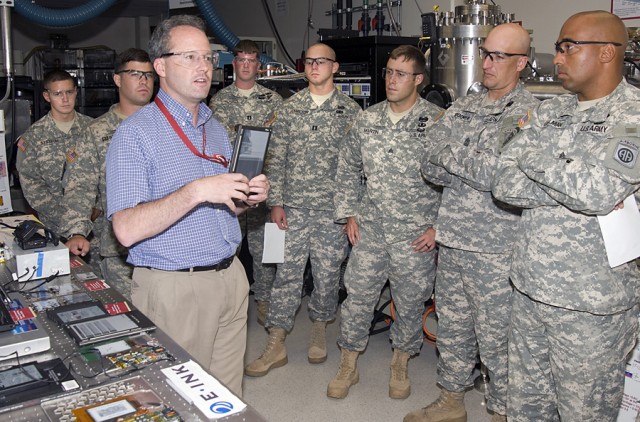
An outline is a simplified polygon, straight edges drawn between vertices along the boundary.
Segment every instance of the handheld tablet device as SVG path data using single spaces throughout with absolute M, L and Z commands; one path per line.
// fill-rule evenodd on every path
M 271 129 L 267 127 L 259 127 L 238 125 L 237 133 L 231 160 L 229 168 L 229 172 L 235 172 L 244 174 L 250 180 L 254 177 L 262 173 L 267 150 L 271 134 Z

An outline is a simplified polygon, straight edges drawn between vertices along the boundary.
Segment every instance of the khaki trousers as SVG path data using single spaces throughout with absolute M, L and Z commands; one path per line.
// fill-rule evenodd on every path
M 132 303 L 192 356 L 203 368 L 207 369 L 236 395 L 242 397 L 243 362 L 246 347 L 248 298 L 249 286 L 245 271 L 236 257 L 231 266 L 221 271 L 185 272 L 165 271 L 140 267 L 134 269 L 131 293 Z

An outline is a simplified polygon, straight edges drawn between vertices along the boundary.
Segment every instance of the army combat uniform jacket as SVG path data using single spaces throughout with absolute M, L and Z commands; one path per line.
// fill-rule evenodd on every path
M 123 120 L 115 111 L 117 104 L 111 106 L 108 112 L 94 120 L 86 129 L 84 135 L 84 140 L 76 149 L 77 154 L 76 165 L 69 171 L 67 187 L 64 200 L 68 211 L 67 226 L 66 231 L 70 234 L 81 234 L 86 237 L 92 229 L 92 224 L 89 218 L 97 196 L 99 206 L 102 212 L 95 222 L 94 236 L 99 236 L 100 242 L 100 255 L 106 257 L 122 255 L 126 256 L 128 250 L 117 241 L 110 223 L 106 220 L 106 156 L 113 134 Z
M 423 160 L 422 172 L 426 179 L 444 188 L 436 225 L 437 242 L 451 248 L 486 253 L 499 253 L 510 252 L 516 237 L 517 224 L 520 217 L 520 209 L 495 200 L 491 194 L 491 184 L 501 149 L 520 129 L 519 120 L 540 102 L 519 83 L 513 90 L 492 104 L 483 105 L 487 92 L 469 95 L 456 101 L 429 131 L 435 145 L 427 151 Z
M 36 210 L 41 221 L 49 228 L 58 234 L 63 235 L 65 215 L 66 211 L 63 205 L 63 196 L 67 182 L 69 169 L 75 164 L 77 156 L 76 147 L 84 141 L 82 131 L 94 119 L 76 112 L 75 119 L 69 133 L 65 133 L 58 129 L 55 122 L 49 113 L 32 125 L 18 140 L 18 158 L 17 162 L 22 190 L 31 207 Z
M 256 83 L 254 91 L 248 97 L 242 96 L 234 83 L 216 93 L 211 99 L 209 105 L 213 112 L 215 118 L 227 129 L 231 143 L 235 143 L 236 132 L 235 128 L 237 124 L 252 126 L 263 126 L 267 127 L 271 125 L 275 110 L 279 107 L 282 102 L 282 97 L 277 93 Z
M 266 172 L 271 186 L 267 206 L 285 206 L 317 210 L 333 211 L 333 196 L 336 191 L 335 176 L 339 151 L 343 144 L 347 131 L 360 109 L 356 102 L 338 90 L 334 90 L 333 95 L 320 106 L 315 105 L 307 87 L 284 102 L 277 114 L 269 149 Z
M 430 127 L 438 116 L 442 114 L 442 109 L 420 97 L 411 111 L 394 125 L 388 116 L 388 101 L 381 102 L 360 113 L 355 123 L 348 133 L 347 142 L 340 155 L 335 192 L 335 217 L 337 222 L 344 222 L 348 216 L 356 216 L 358 223 L 375 223 L 381 228 L 387 242 L 392 243 L 416 237 L 435 223 L 441 193 L 424 181 L 420 173 L 420 160 L 430 138 Z M 366 178 L 366 187 L 361 201 L 358 201 L 361 170 Z
M 629 309 L 639 301 L 640 274 L 634 261 L 610 269 L 597 216 L 609 214 L 616 205 L 640 188 L 640 162 L 637 155 L 640 149 L 640 91 L 623 80 L 612 93 L 587 110 L 579 111 L 576 95 L 565 95 L 543 102 L 530 117 L 525 115 L 524 120 L 529 120 L 523 130 L 507 147 L 501 156 L 492 191 L 498 199 L 524 208 L 514 254 L 511 275 L 515 287 L 535 301 L 572 310 L 584 311 L 599 315 L 608 315 Z

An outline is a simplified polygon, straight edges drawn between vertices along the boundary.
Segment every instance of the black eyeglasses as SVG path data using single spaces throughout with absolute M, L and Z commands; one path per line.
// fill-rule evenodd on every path
M 618 42 L 608 41 L 578 41 L 566 38 L 555 43 L 555 49 L 556 53 L 570 55 L 580 50 L 575 46 L 584 45 L 603 45 L 610 44 L 616 46 L 622 46 L 622 44 Z
M 336 61 L 330 58 L 324 57 L 310 58 L 310 57 L 304 59 L 304 65 L 312 67 L 314 63 L 318 65 L 318 66 L 322 66 L 328 63 L 333 63 Z
M 126 69 L 128 70 L 122 70 L 115 73 L 119 74 L 126 73 L 135 79 L 140 80 L 141 80 L 144 76 L 145 80 L 154 79 L 155 72 L 151 71 L 142 71 L 130 69 Z
M 489 51 L 483 47 L 479 47 L 480 54 L 483 61 L 488 57 L 494 62 L 499 63 L 505 62 L 508 58 L 517 56 L 521 56 L 528 57 L 528 54 L 522 53 L 508 53 L 497 51 Z

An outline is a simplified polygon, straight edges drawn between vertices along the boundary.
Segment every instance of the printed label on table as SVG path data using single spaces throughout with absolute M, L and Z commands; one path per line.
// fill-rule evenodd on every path
M 104 290 L 110 288 L 110 287 L 105 281 L 100 279 L 95 279 L 97 280 L 93 280 L 84 282 L 84 286 L 87 290 L 92 291 L 97 291 Z
M 35 317 L 35 315 L 32 309 L 28 307 L 24 307 L 17 309 L 13 309 L 9 311 L 12 318 L 14 322 L 18 322 L 33 318 Z
M 104 305 L 107 312 L 111 315 L 116 315 L 118 314 L 130 312 L 131 310 L 130 306 L 124 301 L 120 302 L 114 303 Z

